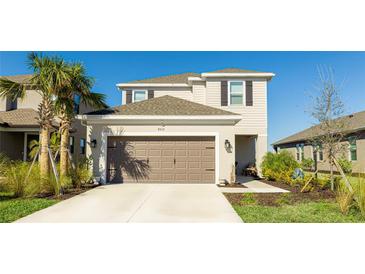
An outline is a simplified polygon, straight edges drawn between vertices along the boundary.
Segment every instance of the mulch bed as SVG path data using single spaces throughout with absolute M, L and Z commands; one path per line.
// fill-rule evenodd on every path
M 65 190 L 65 192 L 64 194 L 60 196 L 56 196 L 52 194 L 46 193 L 40 194 L 35 197 L 40 198 L 44 198 L 51 199 L 64 200 L 68 199 L 85 192 L 98 186 L 99 185 L 90 184 L 86 184 L 79 188 L 72 188 Z
M 228 199 L 231 204 L 242 205 L 255 203 L 255 204 L 267 206 L 280 206 L 284 204 L 295 204 L 301 202 L 305 202 L 325 200 L 335 200 L 335 195 L 331 190 L 327 189 L 316 189 L 309 192 L 301 193 L 301 187 L 296 187 L 290 186 L 284 183 L 261 180 L 263 182 L 270 185 L 284 189 L 290 191 L 290 193 L 246 193 L 242 194 L 238 193 L 224 193 L 225 197 Z

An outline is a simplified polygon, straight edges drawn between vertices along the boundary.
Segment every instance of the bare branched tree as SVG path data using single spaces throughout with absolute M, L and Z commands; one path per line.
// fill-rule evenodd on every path
M 315 120 L 317 126 L 313 127 L 312 135 L 310 139 L 310 142 L 314 148 L 315 154 L 319 149 L 323 149 L 323 152 L 326 156 L 326 160 L 329 161 L 330 168 L 331 188 L 334 189 L 334 179 L 333 172 L 336 165 L 336 156 L 343 152 L 345 148 L 344 144 L 342 143 L 344 139 L 346 130 L 346 125 L 343 119 L 339 118 L 344 114 L 344 105 L 340 97 L 340 87 L 335 83 L 333 70 L 330 68 L 321 67 L 318 68 L 319 80 L 319 84 L 316 89 L 317 89 L 316 95 L 314 97 L 312 109 L 310 114 Z

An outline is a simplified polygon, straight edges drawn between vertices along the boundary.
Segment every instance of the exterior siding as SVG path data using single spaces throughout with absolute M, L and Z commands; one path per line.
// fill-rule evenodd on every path
M 41 102 L 42 99 L 40 94 L 37 91 L 33 90 L 27 90 L 26 95 L 23 99 L 19 99 L 18 97 L 17 104 L 17 108 L 20 109 L 24 109 L 26 108 L 38 110 L 38 107 Z
M 365 173 L 365 131 L 360 133 L 359 133 L 356 141 L 357 147 L 357 161 L 352 161 L 352 169 L 354 173 Z M 324 149 L 323 154 L 323 161 L 318 161 L 318 169 L 321 171 L 330 171 L 330 165 L 328 159 L 326 155 L 326 151 Z M 287 150 L 296 158 L 296 143 L 290 143 L 292 144 L 279 145 L 280 150 Z M 348 160 L 350 160 L 350 156 L 348 148 L 348 143 L 349 142 L 345 141 L 341 143 L 345 148 L 343 152 L 339 153 L 338 158 L 343 157 Z M 313 159 L 313 151 L 311 145 L 304 145 L 304 154 L 305 158 Z M 299 142 L 302 143 L 304 142 Z
M 155 89 L 155 97 L 160 97 L 162 96 L 169 95 L 183 99 L 191 101 L 193 101 L 193 94 L 191 90 L 189 89 L 183 88 L 185 89 L 178 89 L 178 88 L 171 90 L 173 89 L 164 89 L 158 88 L 160 89 Z
M 202 104 L 206 104 L 206 89 L 205 82 L 195 82 L 193 85 L 192 89 L 193 93 L 193 98 L 191 99 L 195 102 Z
M 244 129 L 245 133 L 250 134 L 258 133 L 263 134 L 267 134 L 267 80 L 262 80 L 246 79 L 253 81 L 253 106 L 245 106 L 245 104 L 241 106 L 221 106 L 221 100 L 220 96 L 221 86 L 220 82 L 227 79 L 213 79 L 211 80 L 207 80 L 206 85 L 206 104 L 215 107 L 219 108 L 236 113 L 243 115 L 243 119 L 234 126 L 238 128 Z M 245 80 L 244 78 L 236 80 Z

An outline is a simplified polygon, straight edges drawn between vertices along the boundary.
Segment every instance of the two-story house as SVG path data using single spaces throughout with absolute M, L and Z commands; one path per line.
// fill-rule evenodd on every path
M 116 84 L 122 94 L 122 105 L 115 107 L 89 113 L 80 117 L 87 126 L 87 155 L 93 159 L 93 175 L 101 178 L 101 182 L 137 182 L 180 183 L 218 183 L 222 181 L 230 182 L 233 174 L 238 173 L 249 164 L 255 164 L 259 168 L 261 160 L 267 149 L 267 83 L 275 74 L 241 69 L 226 69 L 201 73 L 187 73 Z
M 28 144 L 34 139 L 39 140 L 39 133 L 40 129 L 38 119 L 38 107 L 41 101 L 41 95 L 35 90 L 27 90 L 24 98 L 19 98 L 13 102 L 10 98 L 0 98 L 0 152 L 6 155 L 13 160 L 29 160 L 29 149 Z M 73 159 L 77 161 L 82 157 L 85 157 L 86 145 L 86 128 L 81 125 L 81 121 L 75 120 L 72 125 L 70 137 L 70 152 L 72 153 Z M 78 115 L 92 110 L 81 103 L 75 97 L 75 111 Z M 25 82 L 33 76 L 31 75 L 16 75 L 12 76 L 3 76 L 10 80 L 21 83 L 21 82 Z M 53 122 L 54 130 L 57 130 L 59 126 L 59 121 L 57 116 Z

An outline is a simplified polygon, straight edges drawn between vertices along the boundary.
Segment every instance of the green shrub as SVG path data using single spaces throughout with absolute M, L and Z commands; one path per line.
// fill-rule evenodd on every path
M 292 178 L 293 171 L 300 166 L 293 156 L 287 151 L 282 151 L 278 153 L 267 152 L 263 159 L 261 166 L 263 176 L 268 180 L 281 181 L 291 184 L 295 181 Z
M 314 167 L 314 160 L 310 158 L 306 158 L 302 160 L 301 165 L 303 169 L 307 169 L 312 170 Z
M 358 207 L 363 217 L 365 217 L 365 181 L 364 179 L 359 177 L 357 180 L 356 184 L 354 184 L 354 195 L 357 207 Z
M 5 179 L 5 175 L 6 169 L 9 163 L 9 160 L 7 156 L 1 153 L 0 154 L 0 192 L 5 192 L 6 190 L 6 188 L 5 183 L 6 183 Z
M 340 208 L 340 210 L 343 214 L 347 215 L 353 203 L 354 194 L 350 192 L 346 186 L 342 183 L 338 183 L 336 186 L 335 194 L 336 196 L 336 200 Z
M 75 166 L 75 170 L 71 168 L 70 174 L 70 178 L 73 186 L 77 188 L 79 188 L 84 184 L 88 182 L 92 178 L 92 174 L 90 168 L 90 160 L 86 158 L 86 159 L 79 161 L 79 163 Z
M 32 196 L 42 191 L 42 187 L 41 179 L 39 173 L 39 169 L 37 165 L 33 166 L 32 170 L 29 172 L 30 164 L 26 162 L 20 161 L 16 161 L 8 164 L 4 171 L 5 181 L 5 187 L 6 191 L 11 192 L 16 197 L 27 197 Z
M 352 162 L 344 158 L 339 158 L 338 161 L 339 164 L 342 169 L 343 169 L 344 173 L 349 174 L 353 173 L 352 172 Z

